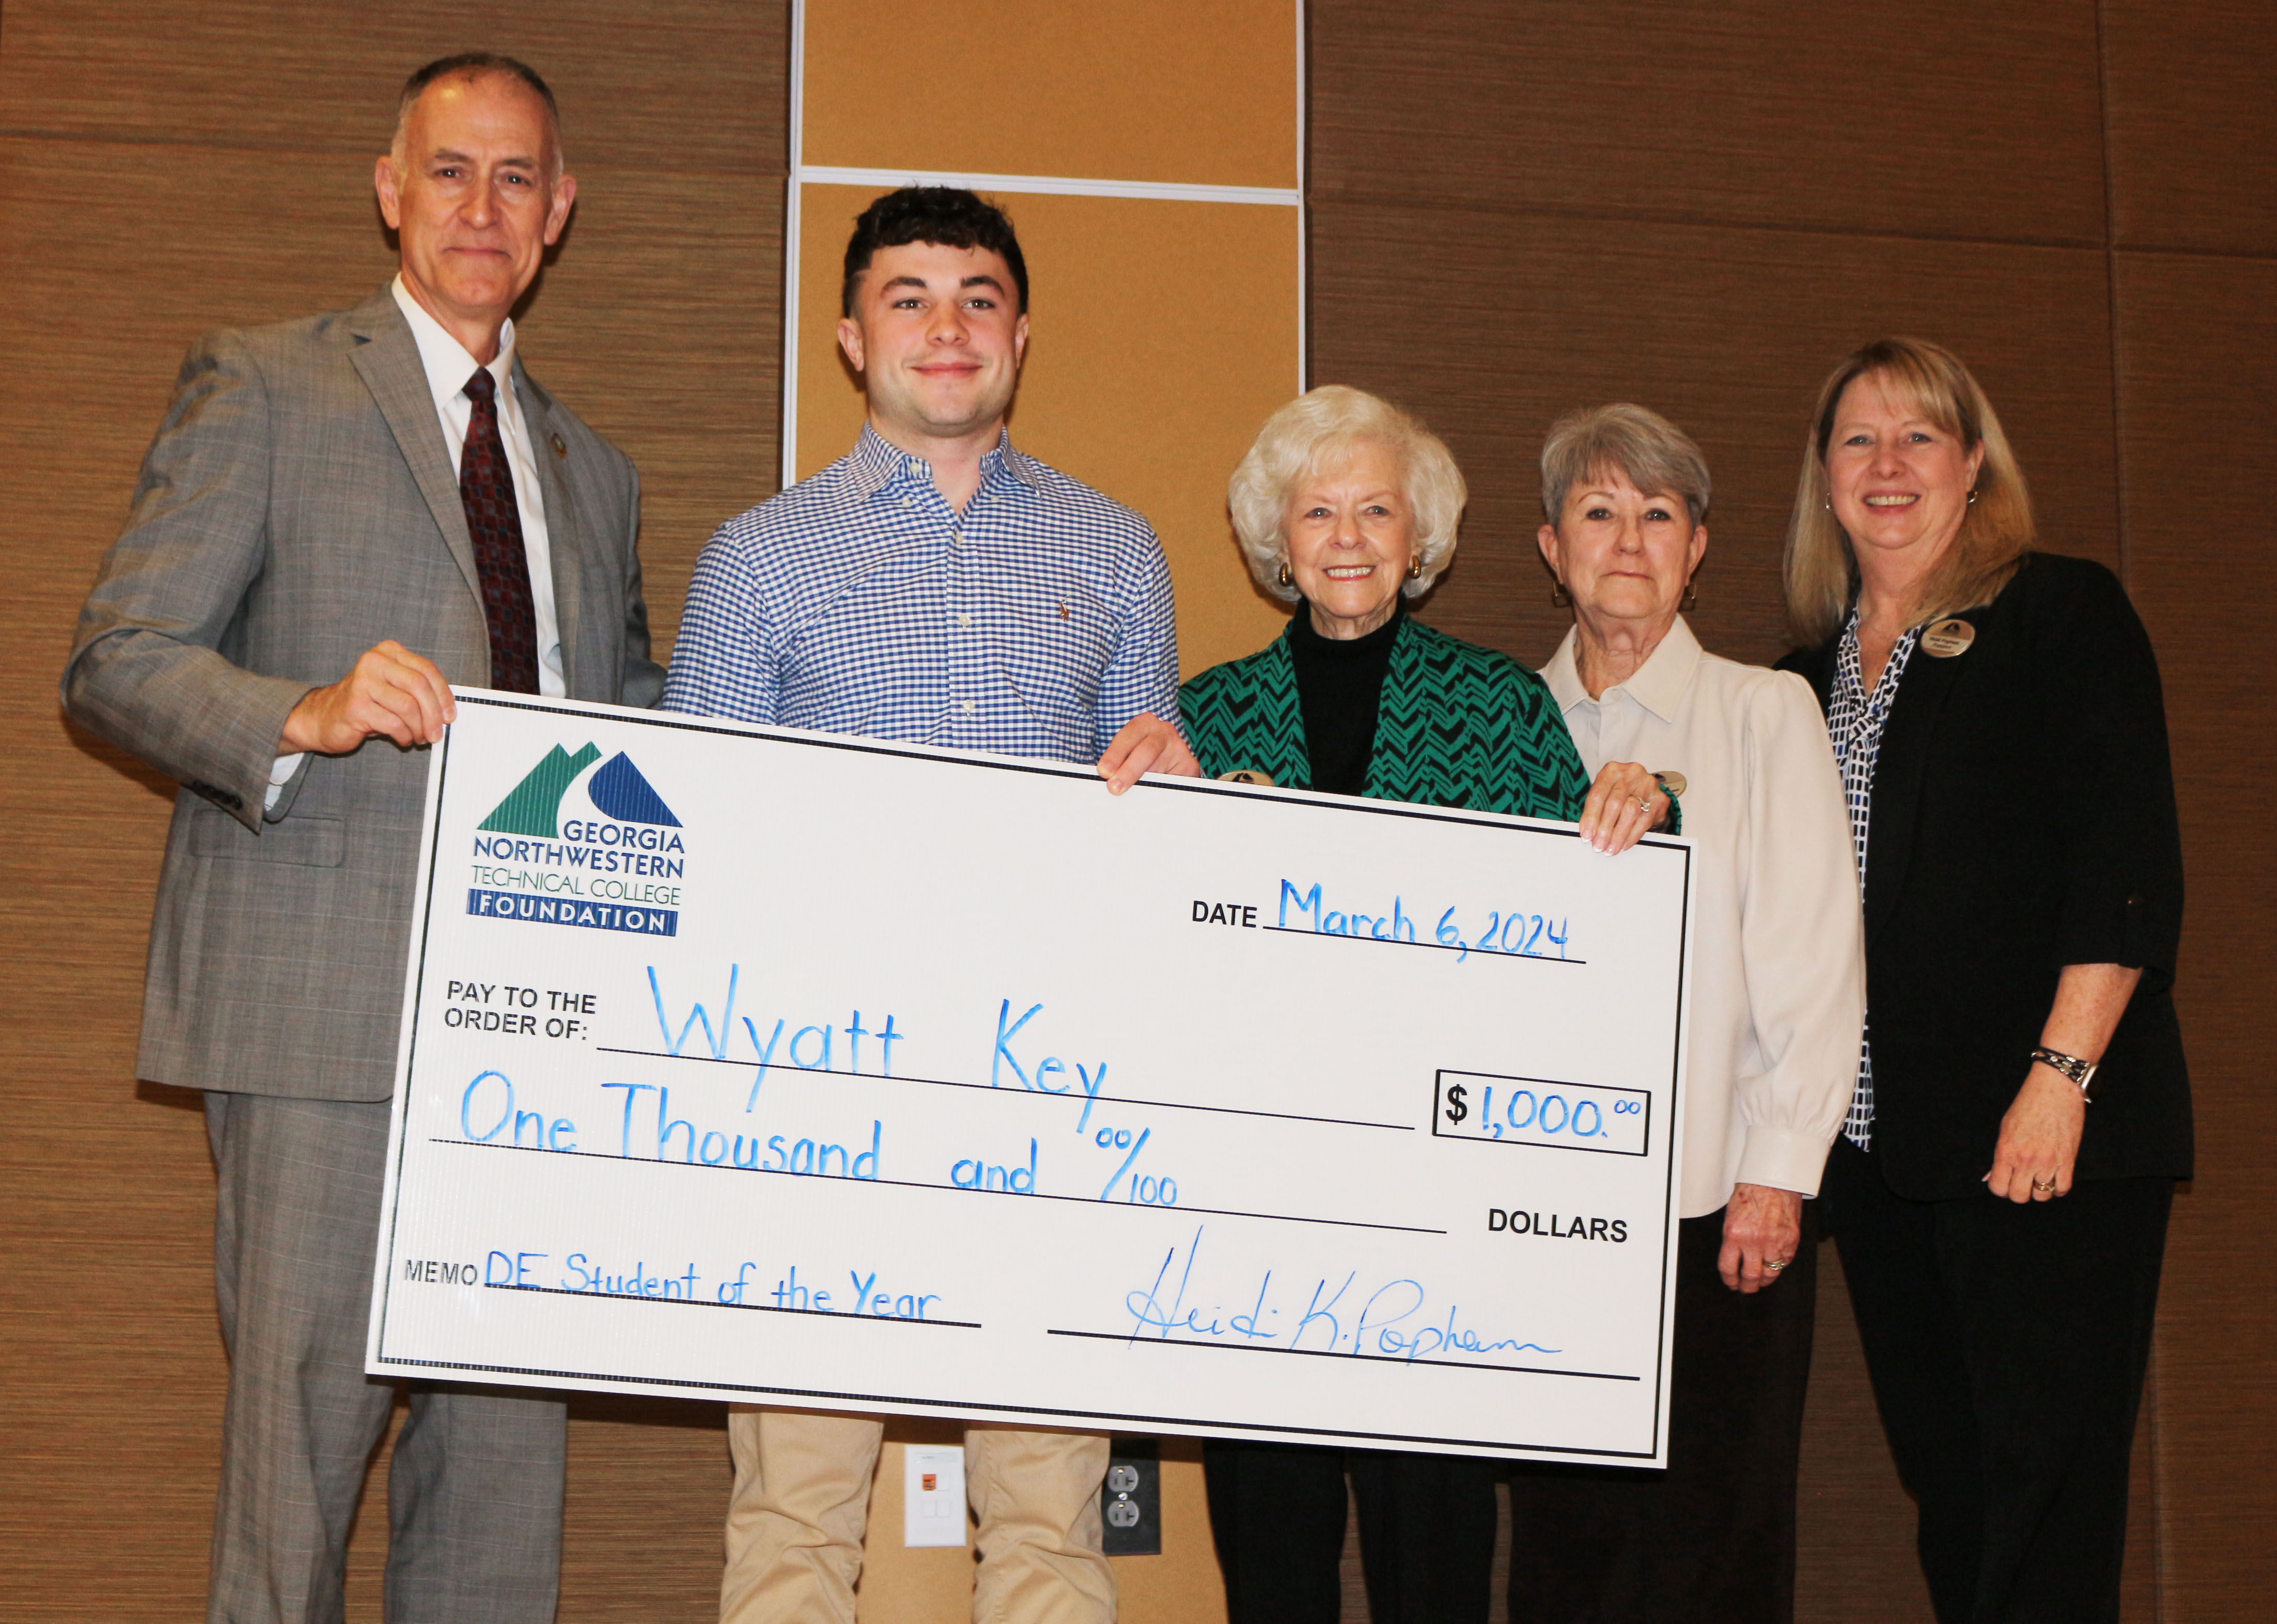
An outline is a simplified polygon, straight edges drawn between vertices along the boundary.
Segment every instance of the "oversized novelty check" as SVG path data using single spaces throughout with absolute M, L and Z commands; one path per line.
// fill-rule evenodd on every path
M 1691 851 L 1678 840 L 1601 858 L 1565 825 L 1189 780 L 1151 780 L 1115 798 L 1090 769 L 472 692 L 433 757 L 368 1353 L 371 1372 L 1006 1421 L 1653 1465 L 1665 1452 Z

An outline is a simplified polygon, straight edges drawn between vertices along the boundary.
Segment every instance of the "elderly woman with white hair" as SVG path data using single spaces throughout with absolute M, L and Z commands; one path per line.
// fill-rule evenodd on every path
M 1284 632 L 1259 653 L 1201 672 L 1181 690 L 1181 712 L 1204 774 L 1246 782 L 1581 822 L 1584 835 L 1603 851 L 1622 850 L 1671 810 L 1664 797 L 1634 790 L 1643 769 L 1618 763 L 1608 772 L 1628 788 L 1592 788 L 1547 687 L 1513 659 L 1436 631 L 1408 615 L 1404 599 L 1427 591 L 1451 560 L 1466 488 L 1447 447 L 1412 416 L 1359 390 L 1327 385 L 1290 402 L 1268 421 L 1230 481 L 1230 509 L 1252 572 L 1265 591 L 1298 606 Z M 1378 1620 L 1485 1620 L 1489 1609 L 1499 1462 L 1453 1457 L 1213 1439 L 1205 1445 L 1206 1487 L 1232 1624 L 1279 1620 L 1330 1624 L 1340 1616 L 1339 1563 L 1346 1519 L 1346 1468 L 1355 1488 L 1370 1607 Z
M 1792 1616 L 1797 1460 L 1812 1340 L 1816 1253 L 1813 1198 L 1848 1100 L 1863 1013 L 1863 941 L 1843 787 L 1816 698 L 1802 679 L 1705 652 L 1682 615 L 1707 546 L 1710 476 L 1696 444 L 1654 412 L 1626 403 L 1572 415 L 1552 428 L 1542 454 L 1542 553 L 1576 622 L 1543 673 L 1585 764 L 1632 756 L 1654 764 L 1664 792 L 1681 796 L 1695 884 L 1669 1464 L 1665 1472 L 1523 1466 L 1512 1475 L 1512 1618 L 1775 1624 Z

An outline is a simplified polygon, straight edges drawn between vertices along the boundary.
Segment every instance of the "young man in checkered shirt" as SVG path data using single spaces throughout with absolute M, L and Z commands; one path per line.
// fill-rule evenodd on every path
M 1169 575 L 1154 532 L 1139 515 L 1012 447 L 1005 425 L 1028 335 L 1026 266 L 1009 219 L 970 191 L 910 187 L 878 199 L 859 218 L 847 253 L 839 343 L 865 386 L 868 421 L 847 457 L 720 527 L 696 566 L 663 707 L 898 741 L 1095 764 L 1117 795 L 1146 773 L 1199 774 L 1177 723 L 1177 664 Z M 874 1417 L 734 1407 L 729 1422 L 735 1470 L 721 1601 L 726 1624 L 852 1624 L 866 1512 L 883 1427 Z M 974 1616 L 1035 1624 L 1105 1624 L 1116 1615 L 1114 1578 L 1102 1552 L 1099 1495 L 1109 1453 L 1103 1436 L 975 1427 L 966 1433 L 968 1485 L 980 1529 Z

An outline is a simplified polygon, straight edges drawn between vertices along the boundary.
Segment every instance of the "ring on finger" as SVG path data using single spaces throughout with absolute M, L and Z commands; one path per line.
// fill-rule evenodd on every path
M 2036 1193 L 2052 1195 L 2057 1188 L 2057 1182 L 2052 1179 L 2043 1181 L 2035 1179 L 2030 1186 Z
M 1771 1260 L 1766 1259 L 1762 1266 L 1765 1273 L 1776 1273 L 1783 1269 L 1791 1260 L 1782 1259 Z
M 1635 807 L 1638 812 L 1649 812 L 1650 808 L 1650 803 L 1648 797 L 1641 794 L 1635 797 Z

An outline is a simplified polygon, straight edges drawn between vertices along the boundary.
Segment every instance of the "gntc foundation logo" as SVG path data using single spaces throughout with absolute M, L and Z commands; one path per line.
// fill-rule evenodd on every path
M 556 744 L 477 827 L 468 909 L 470 914 L 638 934 L 676 935 L 687 857 L 682 823 L 627 754 L 621 751 L 585 777 L 601 753 L 590 741 L 573 754 Z M 579 815 L 580 798 L 599 816 Z M 582 798 L 570 794 L 581 777 L 585 779 Z

